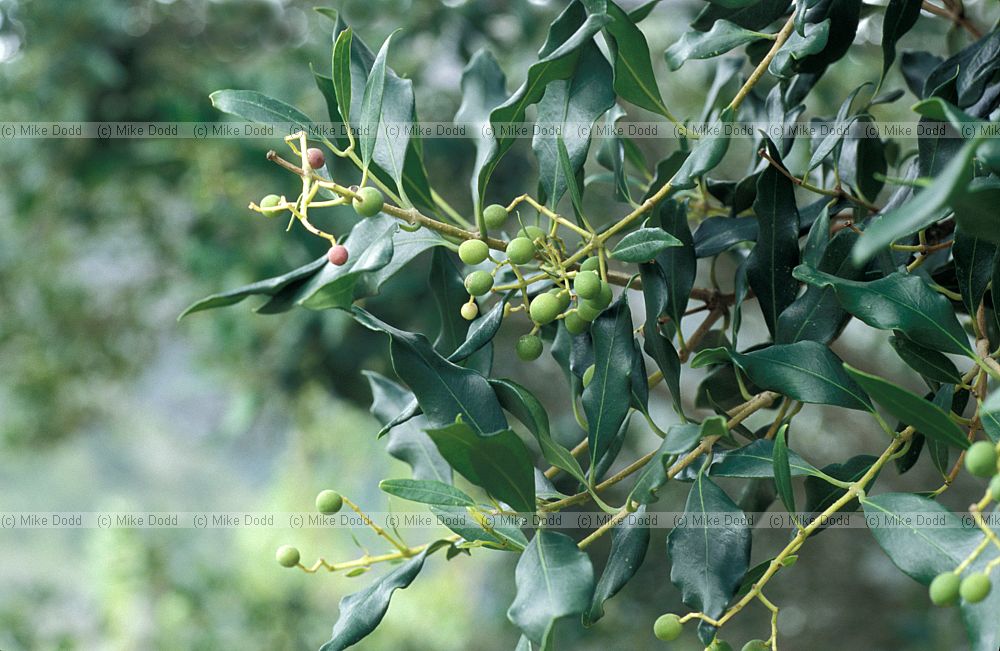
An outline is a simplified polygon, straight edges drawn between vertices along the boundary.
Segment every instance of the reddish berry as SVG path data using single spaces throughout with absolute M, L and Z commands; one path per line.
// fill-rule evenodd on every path
M 348 250 L 343 245 L 335 244 L 327 251 L 327 258 L 329 263 L 336 266 L 342 266 L 347 262 L 349 255 Z
M 325 164 L 325 156 L 322 150 L 318 148 L 309 148 L 306 152 L 306 157 L 310 168 L 314 170 L 318 170 L 323 168 Z

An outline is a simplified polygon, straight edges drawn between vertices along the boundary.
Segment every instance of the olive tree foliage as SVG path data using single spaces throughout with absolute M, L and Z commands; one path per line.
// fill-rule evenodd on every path
M 650 553 L 670 555 L 670 580 L 690 612 L 662 617 L 649 634 L 665 639 L 694 634 L 706 645 L 722 649 L 726 623 L 757 601 L 772 613 L 748 648 L 778 648 L 780 606 L 764 593 L 834 514 L 852 511 L 898 519 L 899 527 L 872 527 L 871 533 L 898 569 L 929 587 L 932 602 L 957 604 L 975 650 L 1000 646 L 1000 591 L 990 591 L 989 575 L 1000 559 L 1000 539 L 987 521 L 1000 490 L 995 478 L 963 520 L 937 502 L 964 466 L 974 477 L 995 477 L 1000 436 L 1000 400 L 988 392 L 1000 374 L 995 296 L 1000 265 L 994 211 L 1000 191 L 999 141 L 981 135 L 1000 108 L 1000 30 L 982 34 L 954 2 L 921 16 L 921 2 L 890 0 L 882 17 L 881 59 L 869 61 L 870 79 L 845 97 L 836 116 L 806 116 L 805 103 L 825 73 L 851 50 L 863 11 L 861 0 L 711 1 L 664 55 L 668 69 L 723 55 L 699 117 L 710 129 L 695 129 L 666 102 L 641 25 L 657 1 L 626 12 L 612 1 L 574 0 L 553 21 L 535 60 L 513 85 L 488 50 L 473 54 L 462 75 L 463 102 L 456 115 L 477 153 L 468 174 L 471 211 L 463 215 L 432 189 L 418 132 L 385 130 L 418 119 L 412 84 L 390 68 L 392 35 L 376 50 L 334 13 L 330 67 L 313 71 L 329 112 L 322 120 L 351 127 L 331 136 L 297 108 L 253 90 L 222 90 L 211 96 L 216 108 L 247 120 L 298 126 L 285 142 L 292 155 L 270 152 L 268 158 L 302 180 L 298 197 L 269 195 L 249 207 L 329 241 L 328 255 L 280 275 L 200 300 L 186 314 L 261 297 L 258 313 L 337 309 L 388 340 L 393 377 L 365 371 L 387 451 L 412 466 L 412 478 L 382 480 L 383 491 L 443 515 L 452 535 L 414 545 L 372 523 L 390 550 L 342 562 L 303 562 L 292 546 L 278 550 L 282 566 L 352 573 L 385 561 L 387 571 L 366 588 L 343 599 L 326 651 L 351 647 L 379 625 L 395 590 L 407 588 L 429 562 L 492 553 L 518 555 L 508 619 L 522 634 L 518 649 L 557 647 L 556 623 L 572 618 L 591 626 Z M 490 204 L 491 180 L 516 142 L 502 126 L 533 119 L 541 125 L 616 124 L 629 113 L 652 115 L 680 134 L 679 147 L 653 164 L 623 131 L 593 142 L 578 130 L 533 139 L 538 189 Z M 811 403 L 870 415 L 871 436 L 885 443 L 880 455 L 842 450 L 842 461 L 820 468 L 794 451 L 799 412 Z M 438 326 L 429 334 L 403 330 L 375 315 L 379 291 L 427 256 Z M 565 405 L 547 405 L 514 379 L 493 373 L 493 339 L 504 328 L 521 334 L 516 353 L 527 364 L 554 364 L 566 377 Z M 927 384 L 922 396 L 887 380 L 885 369 L 851 367 L 830 349 L 852 319 L 885 336 L 900 360 L 896 373 Z M 670 533 L 666 549 L 649 550 L 649 530 L 628 516 L 652 509 L 667 482 L 686 482 L 688 515 Z M 896 51 L 896 44 L 918 21 L 950 19 L 968 35 L 951 56 Z M 910 119 L 921 126 L 916 142 L 880 132 L 878 106 L 902 98 L 904 89 L 883 88 L 887 72 L 897 63 L 915 97 Z M 544 515 L 579 507 L 607 512 L 601 523 L 573 534 L 547 527 L 488 526 L 487 515 Z M 772 508 L 790 513 L 789 539 L 764 562 L 750 566 L 753 531 L 744 513 Z M 923 454 L 940 470 L 941 482 L 908 494 L 878 491 L 879 474 L 907 472 Z M 753 121 L 779 128 L 749 133 L 753 146 L 742 173 L 726 179 L 718 171 L 732 148 L 725 125 Z M 636 459 L 618 459 L 635 414 L 663 440 Z M 323 209 L 352 203 L 360 218 L 347 233 L 321 229 Z M 554 434 L 548 413 L 571 407 L 581 428 L 574 442 Z M 769 339 L 749 345 L 740 339 L 743 311 L 760 311 Z M 782 127 L 814 119 L 839 127 L 812 139 Z M 679 422 L 662 431 L 649 410 L 665 399 Z M 360 505 L 326 492 L 316 504 L 323 513 Z M 905 518 L 915 512 L 937 514 L 948 527 L 925 528 Z M 684 364 L 708 370 L 699 386 L 683 386 Z M 734 498 L 717 479 L 744 479 L 749 490 Z M 590 207 L 610 196 L 620 212 L 610 219 Z M 610 554 L 595 564 L 591 544 L 608 535 Z M 727 526 L 710 526 L 699 514 L 731 513 Z M 696 265 L 707 259 L 713 272 L 701 287 Z M 737 90 L 722 96 L 731 76 Z

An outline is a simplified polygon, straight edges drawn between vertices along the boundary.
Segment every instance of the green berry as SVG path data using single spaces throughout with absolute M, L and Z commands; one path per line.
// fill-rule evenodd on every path
M 323 490 L 317 496 L 315 500 L 315 505 L 318 512 L 325 514 L 333 514 L 339 512 L 343 505 L 343 497 L 338 493 L 332 490 Z
M 524 237 L 516 237 L 507 244 L 506 252 L 509 260 L 516 265 L 522 265 L 528 263 L 534 258 L 535 252 L 535 247 L 529 239 Z
M 506 208 L 499 204 L 492 204 L 483 209 L 483 218 L 488 229 L 497 229 L 502 227 L 506 221 L 508 214 Z
M 577 315 L 583 320 L 589 322 L 593 322 L 600 314 L 602 310 L 595 308 L 586 301 L 582 301 L 578 304 Z
M 590 257 L 583 261 L 580 265 L 580 271 L 595 271 L 599 270 L 599 257 Z
M 516 345 L 516 352 L 519 358 L 524 361 L 532 361 L 537 359 L 543 353 L 543 344 L 541 338 L 531 334 L 520 337 Z
M 465 279 L 464 284 L 469 294 L 473 296 L 482 296 L 488 293 L 493 286 L 494 282 L 493 276 L 488 272 L 481 270 L 476 270 L 469 274 Z
M 276 550 L 276 561 L 282 566 L 288 568 L 295 567 L 300 562 L 300 553 L 295 547 L 288 545 L 283 545 Z
M 465 264 L 472 265 L 477 265 L 483 262 L 487 259 L 489 252 L 489 246 L 482 240 L 475 239 L 463 241 L 459 248 L 458 253 L 460 258 Z
M 553 321 L 560 313 L 560 300 L 551 294 L 545 293 L 537 296 L 531 300 L 529 311 L 530 316 L 532 320 L 540 325 L 544 325 Z
M 585 389 L 588 386 L 592 380 L 595 372 L 595 365 L 592 364 L 585 370 L 582 379 L 582 384 Z
M 520 230 L 517 235 L 519 237 L 524 237 L 533 242 L 539 240 L 543 240 L 546 238 L 546 234 L 544 230 L 537 226 L 529 225 Z
M 933 604 L 940 606 L 950 606 L 958 601 L 961 580 L 959 576 L 953 572 L 945 572 L 936 576 L 932 581 L 929 587 L 929 596 Z
M 1000 475 L 996 475 L 998 476 L 994 476 L 989 485 L 989 490 L 992 500 L 1000 502 Z
M 589 322 L 580 317 L 576 311 L 574 311 L 566 314 L 563 320 L 565 326 L 568 332 L 573 335 L 577 335 L 586 331 L 589 326 Z
M 601 280 L 595 271 L 581 271 L 576 276 L 574 280 L 574 289 L 577 295 L 582 298 L 587 299 L 595 298 L 600 294 L 602 286 Z
M 708 647 L 709 651 L 733 651 L 731 646 L 727 641 L 717 639 L 712 642 L 712 644 Z
M 562 312 L 569 308 L 571 302 L 571 298 L 568 292 L 558 287 L 551 289 L 546 292 L 556 297 L 560 302 L 560 312 Z
M 383 207 L 384 201 L 382 193 L 376 188 L 369 186 L 358 189 L 357 195 L 353 201 L 353 206 L 357 214 L 364 217 L 371 217 L 379 213 Z
M 770 651 L 771 648 L 772 647 L 762 640 L 757 639 L 748 641 L 742 648 L 742 651 Z
M 997 454 L 993 443 L 986 441 L 979 441 L 972 444 L 966 452 L 965 461 L 965 466 L 968 472 L 974 476 L 986 478 L 991 477 L 997 473 Z
M 270 194 L 261 199 L 260 204 L 262 214 L 269 217 L 273 217 L 279 214 L 282 210 L 275 208 L 282 202 L 279 196 L 274 194 Z
M 672 613 L 668 613 L 660 616 L 654 623 L 653 630 L 655 637 L 663 641 L 672 641 L 677 639 L 681 634 L 683 630 L 683 626 L 678 615 Z
M 467 320 L 470 321 L 474 320 L 478 315 L 479 311 L 478 306 L 475 302 L 471 302 L 463 305 L 460 311 L 462 317 Z
M 968 603 L 978 603 L 987 597 L 991 590 L 991 583 L 990 579 L 986 574 L 980 573 L 971 574 L 961 581 L 960 592 L 962 599 Z
M 600 292 L 593 298 L 584 300 L 586 302 L 599 311 L 603 310 L 609 306 L 613 299 L 613 294 L 610 285 L 603 281 L 601 281 Z

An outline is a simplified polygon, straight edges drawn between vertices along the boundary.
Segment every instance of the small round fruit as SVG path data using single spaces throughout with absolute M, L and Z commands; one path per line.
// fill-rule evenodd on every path
M 481 270 L 476 270 L 469 274 L 465 279 L 464 284 L 469 294 L 473 296 L 482 296 L 488 293 L 493 286 L 494 282 L 493 276 L 488 272 Z
M 318 512 L 325 514 L 334 514 L 340 511 L 343 505 L 343 497 L 338 493 L 332 490 L 323 490 L 317 496 L 315 500 L 315 505 Z
M 597 310 L 602 310 L 608 307 L 611 303 L 613 299 L 613 294 L 610 285 L 603 281 L 601 281 L 600 292 L 593 298 L 589 299 L 585 299 L 585 301 Z
M 575 310 L 566 314 L 563 320 L 565 326 L 568 332 L 573 335 L 577 335 L 586 331 L 589 327 L 589 322 L 579 316 Z
M 577 315 L 583 320 L 589 322 L 593 322 L 600 314 L 603 310 L 595 308 L 587 301 L 582 301 L 578 304 Z
M 929 596 L 933 604 L 940 606 L 949 606 L 958 601 L 961 580 L 959 576 L 953 572 L 945 572 L 936 576 L 932 581 L 929 587 Z
M 269 194 L 260 201 L 261 212 L 266 216 L 273 217 L 279 214 L 282 210 L 275 208 L 282 202 L 279 196 L 275 194 Z
M 300 562 L 300 554 L 296 547 L 288 545 L 283 545 L 276 550 L 276 561 L 282 566 L 288 568 L 295 567 Z
M 593 271 L 581 271 L 576 276 L 574 280 L 574 289 L 578 296 L 585 299 L 589 299 L 597 297 L 601 291 L 602 285 L 600 277 Z
M 474 320 L 478 315 L 479 311 L 478 306 L 475 302 L 470 302 L 472 303 L 467 303 L 462 306 L 460 312 L 462 317 L 467 320 L 470 321 Z
M 322 150 L 318 148 L 309 148 L 306 152 L 306 157 L 310 168 L 314 170 L 318 170 L 323 168 L 325 164 L 325 156 Z
M 347 248 L 342 245 L 336 244 L 331 246 L 327 253 L 327 259 L 330 264 L 337 266 L 342 266 L 347 262 L 349 255 Z
M 583 261 L 580 265 L 580 271 L 595 271 L 599 269 L 599 257 L 590 257 Z
M 539 240 L 544 240 L 546 237 L 546 232 L 538 226 L 530 225 L 525 227 L 518 232 L 518 237 L 524 237 L 533 242 Z
M 516 237 L 507 244 L 506 252 L 509 260 L 516 265 L 522 265 L 528 263 L 534 258 L 535 252 L 535 247 L 529 239 L 524 237 Z
M 595 372 L 596 365 L 592 364 L 585 370 L 582 379 L 582 384 L 585 389 L 588 386 L 592 380 Z
M 712 642 L 712 644 L 708 647 L 709 651 L 733 651 L 731 646 L 727 641 L 717 639 Z
M 741 651 L 770 651 L 771 648 L 772 647 L 762 640 L 757 639 L 748 641 L 743 647 Z
M 960 590 L 960 594 L 963 600 L 968 603 L 978 603 L 987 597 L 991 590 L 991 583 L 990 579 L 986 574 L 980 573 L 975 573 L 969 575 L 961 581 Z
M 530 318 L 541 326 L 553 322 L 560 313 L 560 300 L 551 294 L 545 293 L 537 296 L 531 301 L 529 309 Z
M 996 475 L 998 476 L 994 476 L 989 485 L 989 490 L 992 500 L 1000 502 L 1000 475 Z
M 568 292 L 558 287 L 551 289 L 546 292 L 556 297 L 560 302 L 560 312 L 562 312 L 569 308 L 571 302 L 571 298 Z
M 502 227 L 506 221 L 508 214 L 506 208 L 499 204 L 492 204 L 483 209 L 483 218 L 488 229 L 497 229 Z
M 520 337 L 516 345 L 516 352 L 519 358 L 524 361 L 532 361 L 537 359 L 543 353 L 543 343 L 540 337 L 528 334 Z
M 384 204 L 384 199 L 382 193 L 376 188 L 368 186 L 362 188 L 357 191 L 357 195 L 353 201 L 353 206 L 357 214 L 364 217 L 372 217 L 380 212 Z
M 997 454 L 993 443 L 986 441 L 979 441 L 972 444 L 966 452 L 965 461 L 965 466 L 968 472 L 974 476 L 986 478 L 991 477 L 997 473 Z
M 458 253 L 460 258 L 465 264 L 472 265 L 477 265 L 483 262 L 487 259 L 489 252 L 489 248 L 485 241 L 475 239 L 463 241 L 459 248 Z
M 672 641 L 677 639 L 681 634 L 683 630 L 683 626 L 678 615 L 672 613 L 668 613 L 660 616 L 654 623 L 653 630 L 655 637 L 663 641 Z

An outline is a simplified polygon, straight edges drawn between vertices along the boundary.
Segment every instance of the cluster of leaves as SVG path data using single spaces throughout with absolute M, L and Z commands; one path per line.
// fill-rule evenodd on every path
M 789 513 L 805 515 L 785 549 L 751 568 L 752 530 L 744 517 L 721 529 L 693 516 L 669 534 L 670 580 L 680 591 L 703 642 L 720 648 L 719 629 L 754 599 L 774 613 L 768 647 L 777 648 L 777 611 L 762 590 L 833 513 L 861 508 L 870 513 L 941 512 L 953 528 L 873 528 L 873 535 L 900 569 L 921 583 L 957 568 L 989 572 L 1000 540 L 981 518 L 967 528 L 933 498 L 948 488 L 961 466 L 956 461 L 980 434 L 1000 445 L 1000 406 L 987 395 L 990 379 L 997 381 L 999 238 L 990 221 L 1000 183 L 1000 150 L 993 140 L 962 136 L 996 117 L 1000 104 L 1000 31 L 994 30 L 945 60 L 925 52 L 904 53 L 900 61 L 923 128 L 914 154 L 903 151 L 904 141 L 844 137 L 844 128 L 817 139 L 756 136 L 748 172 L 734 181 L 714 176 L 730 146 L 729 137 L 695 134 L 649 170 L 638 145 L 624 136 L 604 140 L 595 158 L 608 173 L 584 177 L 591 142 L 586 136 L 535 140 L 539 199 L 514 198 L 507 210 L 532 206 L 543 224 L 530 276 L 503 256 L 509 241 L 489 237 L 483 214 L 491 179 L 515 141 L 501 130 L 475 130 L 471 193 L 473 219 L 464 219 L 432 190 L 417 137 L 388 137 L 378 125 L 416 119 L 413 85 L 388 68 L 388 39 L 376 55 L 336 16 L 331 75 L 314 74 L 333 123 L 348 123 L 360 136 L 319 142 L 358 168 L 390 197 L 381 214 L 359 221 L 344 240 L 348 263 L 331 266 L 323 257 L 294 271 L 206 299 L 189 308 L 190 313 L 263 295 L 262 314 L 302 308 L 343 310 L 363 327 L 387 335 L 395 379 L 367 372 L 388 452 L 412 466 L 413 479 L 382 482 L 384 490 L 448 516 L 453 536 L 411 549 L 395 540 L 399 565 L 368 588 L 344 599 L 328 650 L 345 648 L 365 637 L 382 619 L 393 591 L 410 585 L 432 553 L 483 548 L 517 553 L 516 596 L 507 615 L 523 634 L 519 648 L 552 647 L 556 622 L 575 617 L 590 625 L 639 568 L 650 538 L 643 526 L 599 528 L 578 540 L 556 530 L 485 527 L 479 515 L 503 512 L 551 512 L 592 501 L 619 520 L 654 503 L 669 479 L 690 482 L 689 514 L 762 512 L 777 499 Z M 657 1 L 627 13 L 610 1 L 575 0 L 555 20 L 522 85 L 508 95 L 505 75 L 488 51 L 477 52 L 464 71 L 458 122 L 485 126 L 524 121 L 531 105 L 545 123 L 619 121 L 627 104 L 677 122 L 661 96 L 640 24 Z M 861 0 L 795 2 L 710 2 L 665 57 L 670 68 L 744 47 L 753 71 L 726 105 L 718 105 L 726 80 L 743 74 L 743 59 L 724 59 L 704 104 L 704 121 L 721 124 L 752 119 L 782 126 L 800 121 L 809 92 L 852 45 L 862 12 Z M 545 405 L 515 380 L 492 377 L 493 337 L 524 311 L 568 380 L 570 402 L 586 435 L 572 451 L 552 434 Z M 868 413 L 890 439 L 881 456 L 851 455 L 820 470 L 789 448 L 803 405 L 822 404 Z M 437 339 L 396 328 L 358 305 L 428 250 L 440 322 Z M 877 106 L 902 98 L 902 90 L 878 95 L 899 40 L 919 18 L 920 2 L 891 0 L 884 15 L 880 75 L 851 93 L 828 123 L 876 125 Z M 902 368 L 927 384 L 924 397 L 843 361 L 830 348 L 852 319 L 889 334 Z M 571 329 L 572 307 L 558 317 L 539 319 L 530 307 L 554 285 L 567 287 L 587 255 L 595 255 L 602 282 L 623 287 L 614 303 Z M 220 109 L 256 121 L 294 123 L 312 134 L 311 119 L 293 107 L 252 91 L 221 91 L 212 97 Z M 905 474 L 925 449 L 945 481 L 923 494 L 867 492 L 890 461 Z M 470 238 L 485 242 L 498 270 L 509 264 L 511 275 L 481 292 L 464 285 L 453 251 Z M 976 650 L 1000 646 L 999 593 L 962 604 L 963 615 Z M 311 170 L 304 157 L 299 173 L 309 191 L 284 205 L 307 226 L 306 210 L 319 189 L 331 192 L 331 206 L 357 197 L 357 188 L 332 182 L 329 169 Z M 659 447 L 611 476 L 635 411 L 664 439 Z M 622 218 L 593 226 L 584 200 L 604 185 L 624 207 Z M 651 389 L 663 381 L 680 422 L 662 433 L 650 417 Z M 769 339 L 749 346 L 739 344 L 744 311 L 759 309 Z M 682 397 L 681 364 L 708 369 L 693 408 Z M 596 576 L 587 547 L 610 530 L 612 543 L 603 574 Z M 470 292 L 494 304 L 469 323 L 459 313 Z M 745 478 L 750 489 L 736 502 L 714 479 Z M 609 507 L 602 492 L 621 482 L 632 482 L 620 508 Z M 698 260 L 712 259 L 711 287 L 696 287 Z M 454 486 L 453 471 L 490 499 L 483 501 Z M 631 290 L 639 290 L 645 317 L 635 323 Z M 779 409 L 753 428 L 746 419 L 774 405 Z M 705 319 L 685 337 L 682 323 L 702 311 Z M 805 164 L 793 173 L 785 164 L 806 150 Z M 994 499 L 989 490 L 972 511 L 978 516 Z M 806 503 L 799 509 L 794 484 L 803 481 Z M 557 212 L 565 195 L 570 217 Z

